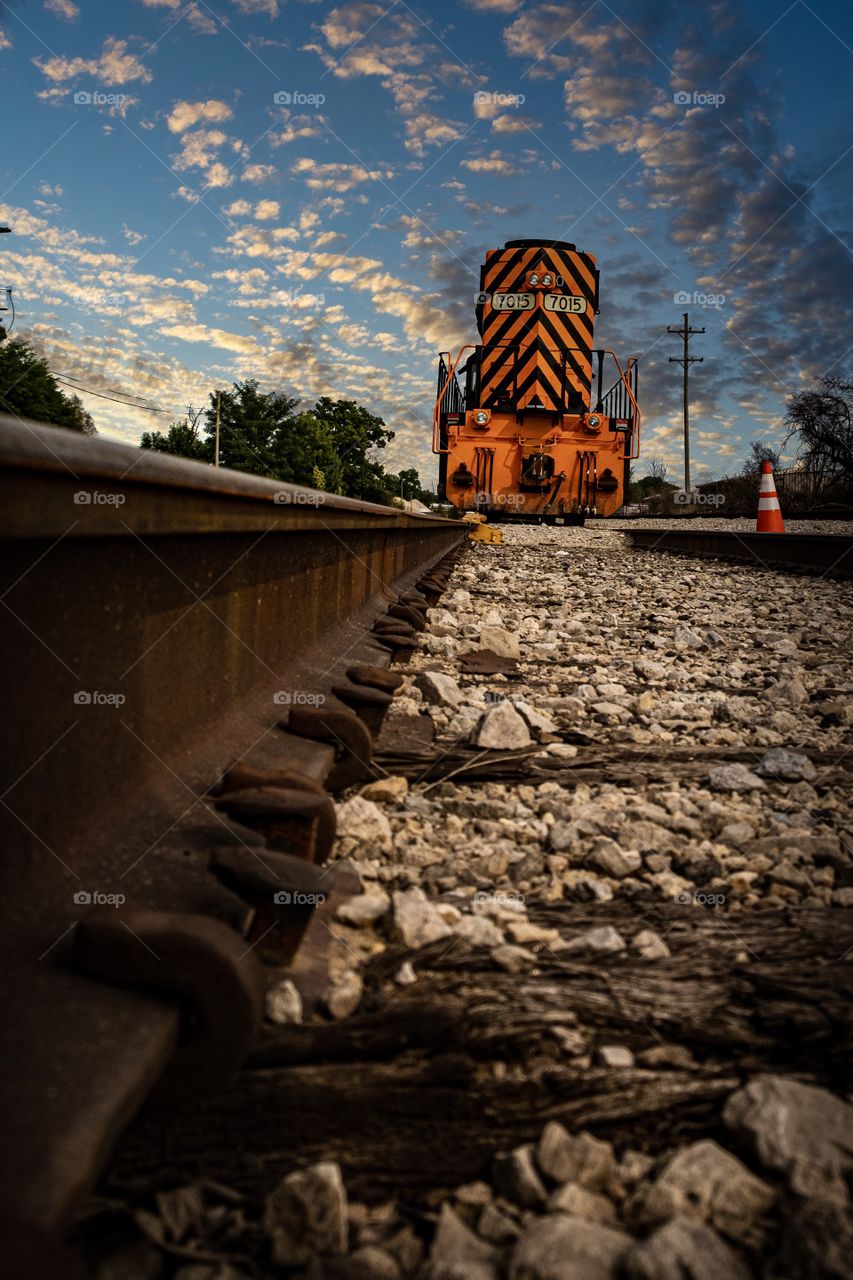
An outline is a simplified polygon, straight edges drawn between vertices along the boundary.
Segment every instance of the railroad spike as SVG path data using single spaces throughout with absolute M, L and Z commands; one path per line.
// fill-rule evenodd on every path
M 272 963 L 289 964 L 295 955 L 316 908 L 330 892 L 330 871 L 323 872 L 312 863 L 284 853 L 266 850 L 257 854 L 247 849 L 229 848 L 214 849 L 210 857 L 209 868 L 220 882 L 238 895 L 253 908 L 253 917 L 246 939 L 253 945 L 258 945 L 262 959 L 268 956 Z
M 366 665 L 355 665 L 347 669 L 346 675 L 353 683 L 379 689 L 392 694 L 404 683 L 404 677 L 385 668 Z
M 216 808 L 227 813 L 229 818 L 261 832 L 270 848 L 299 856 L 314 862 L 323 861 L 331 851 L 329 833 L 334 831 L 334 804 L 329 796 L 293 789 L 266 786 L 239 788 L 216 798 Z
M 295 735 L 333 744 L 335 748 L 336 763 L 326 781 L 329 790 L 339 790 L 373 775 L 371 765 L 373 746 L 371 736 L 364 724 L 350 711 L 327 710 L 323 708 L 297 706 L 291 709 L 287 721 L 282 723 L 282 728 Z M 414 642 L 405 641 L 406 645 L 414 646 Z
M 263 1007 L 263 980 L 256 956 L 246 950 L 245 940 L 222 923 L 208 917 L 146 908 L 94 909 L 77 923 L 69 956 L 74 967 L 86 975 L 114 985 L 160 993 L 176 998 L 187 1011 L 173 1062 L 157 1085 L 157 1096 L 169 1100 L 197 1096 L 201 1090 L 214 1092 L 228 1081 L 243 1061 L 260 1029 Z

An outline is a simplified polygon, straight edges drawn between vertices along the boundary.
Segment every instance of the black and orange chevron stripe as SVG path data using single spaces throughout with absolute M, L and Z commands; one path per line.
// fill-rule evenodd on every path
M 504 249 L 489 251 L 481 271 L 481 298 L 475 311 L 482 342 L 480 365 L 480 405 L 496 409 L 509 404 L 520 410 L 533 406 L 556 412 L 571 412 L 577 403 L 589 404 L 594 319 L 598 300 L 598 276 L 593 255 L 577 252 L 573 246 L 510 242 Z M 532 294 L 535 300 L 530 310 L 503 310 L 499 304 L 504 295 Z M 542 292 L 531 291 L 527 278 L 532 271 L 552 273 L 555 283 Z M 566 302 L 546 303 L 545 298 L 566 298 Z

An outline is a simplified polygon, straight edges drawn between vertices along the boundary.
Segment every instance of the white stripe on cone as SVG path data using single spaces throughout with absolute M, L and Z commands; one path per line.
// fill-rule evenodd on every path
M 781 510 L 777 496 L 775 492 L 769 495 L 761 495 L 759 498 L 758 510 Z
M 771 493 L 775 494 L 775 482 L 772 472 L 768 472 L 761 475 L 760 488 L 760 494 Z

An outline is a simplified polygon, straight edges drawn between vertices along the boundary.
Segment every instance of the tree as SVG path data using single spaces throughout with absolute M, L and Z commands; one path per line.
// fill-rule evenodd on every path
M 770 461 L 774 471 L 778 468 L 782 450 L 766 444 L 761 441 L 752 441 L 749 447 L 749 452 L 744 460 L 740 475 L 747 477 L 756 477 L 761 473 L 764 462 Z
M 396 480 L 395 486 L 397 495 L 406 500 L 415 500 L 428 505 L 436 500 L 436 495 L 422 487 L 417 469 L 409 468 L 401 471 L 396 478 L 389 477 Z
M 281 436 L 291 427 L 298 401 L 279 392 L 261 392 L 257 380 L 250 379 L 233 385 L 232 390 L 220 392 L 220 466 L 277 479 L 291 479 L 289 475 L 281 474 L 282 466 L 289 471 Z M 205 415 L 205 429 L 211 451 L 214 445 L 216 430 L 216 393 L 211 392 Z
M 255 379 L 233 384 L 231 391 L 220 392 L 220 465 L 286 482 L 387 504 L 399 486 L 399 481 L 387 474 L 373 455 L 393 438 L 393 433 L 384 429 L 384 421 L 353 401 L 322 397 L 313 409 L 298 412 L 298 400 L 281 392 L 263 392 Z M 206 438 L 198 435 L 203 413 L 189 405 L 186 419 L 173 422 L 166 433 L 144 433 L 140 447 L 210 462 L 215 461 L 216 393 L 212 393 L 202 419 Z M 411 470 L 418 492 L 422 492 L 416 471 Z
M 199 461 L 213 462 L 213 450 L 210 442 L 200 438 L 199 425 L 203 411 L 189 404 L 186 418 L 173 422 L 165 435 L 160 432 L 144 433 L 140 441 L 140 447 L 158 452 L 171 454 Z
M 853 481 L 853 384 L 849 372 L 836 376 L 824 376 L 817 388 L 796 393 L 789 398 L 785 423 L 788 429 L 785 444 L 794 436 L 799 436 L 798 457 L 806 470 L 815 473 L 826 481 Z
M 97 434 L 94 422 L 77 395 L 67 396 L 62 392 L 47 364 L 25 339 L 17 338 L 0 342 L 0 411 L 16 416 L 78 431 L 86 435 Z
M 351 400 L 321 397 L 311 414 L 327 430 L 335 451 L 340 469 L 338 491 L 346 496 L 387 504 L 393 495 L 393 481 L 372 454 L 384 448 L 395 434 L 386 430 L 383 420 Z

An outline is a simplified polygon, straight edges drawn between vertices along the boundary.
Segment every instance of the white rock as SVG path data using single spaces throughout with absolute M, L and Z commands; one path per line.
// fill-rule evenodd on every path
M 709 785 L 713 790 L 724 791 L 744 792 L 764 788 L 764 782 L 744 765 L 739 763 L 733 763 L 710 768 L 708 777 Z
M 565 943 L 561 949 L 561 953 L 586 952 L 591 952 L 603 955 L 620 953 L 626 949 L 625 940 L 619 932 L 611 926 L 599 926 L 587 930 Z
M 556 723 L 548 716 L 540 712 L 525 700 L 514 700 L 513 704 L 516 710 L 520 713 L 531 729 L 540 733 L 553 734 L 558 731 Z
M 456 708 L 464 701 L 465 696 L 460 689 L 455 679 L 449 675 L 435 671 L 422 671 L 416 676 L 415 683 L 427 702 L 434 705 L 440 705 Z
M 370 801 L 392 803 L 401 803 L 407 795 L 409 786 L 408 779 L 402 776 L 396 775 L 376 780 L 365 787 L 361 793 L 362 797 Z
M 326 995 L 324 1001 L 328 1011 L 334 1019 L 341 1020 L 351 1015 L 358 1008 L 363 992 L 363 980 L 355 971 L 348 971 L 340 978 Z
M 627 1046 L 608 1044 L 599 1047 L 596 1054 L 599 1064 L 607 1068 L 620 1070 L 633 1068 L 635 1062 L 634 1055 Z
M 316 1255 L 345 1253 L 347 1243 L 347 1199 L 339 1165 L 332 1162 L 324 1162 L 287 1175 L 266 1199 L 263 1216 L 263 1226 L 270 1238 L 273 1260 L 278 1266 L 291 1267 L 306 1265 Z
M 504 941 L 503 935 L 491 919 L 482 915 L 469 915 L 461 918 L 453 927 L 453 933 L 469 942 L 474 946 L 479 946 L 492 948 L 499 947 Z
M 526 971 L 536 964 L 536 955 L 519 945 L 505 944 L 496 947 L 491 953 L 492 960 L 501 968 L 510 973 L 516 974 Z
M 510 1280 L 612 1280 L 618 1273 L 619 1262 L 633 1242 L 632 1237 L 611 1226 L 562 1213 L 555 1213 L 534 1219 L 521 1236 L 513 1253 L 509 1274 Z
M 423 890 L 417 887 L 404 891 L 395 891 L 392 896 L 393 918 L 393 936 L 406 946 L 415 949 L 451 935 L 451 929 L 441 916 L 434 905 L 427 898 Z
M 482 626 L 479 640 L 481 649 L 487 649 L 499 656 L 518 659 L 520 655 L 520 649 L 518 637 L 515 633 L 508 631 L 501 627 Z
M 303 1006 L 300 993 L 292 981 L 288 979 L 284 979 L 266 992 L 265 1003 L 266 1017 L 275 1024 L 284 1024 L 301 1023 L 303 1018 Z
M 390 899 L 387 893 L 378 889 L 374 889 L 354 897 L 343 903 L 336 912 L 336 918 L 343 922 L 358 928 L 369 927 L 378 921 L 386 914 L 390 907 Z
M 394 981 L 401 986 L 408 986 L 417 982 L 417 975 L 410 961 L 405 961 L 396 972 Z
M 360 844 L 368 845 L 385 852 L 390 852 L 393 846 L 391 825 L 387 817 L 376 803 L 357 794 L 337 807 L 337 835 Z
M 817 776 L 817 771 L 811 760 L 804 754 L 778 747 L 770 750 L 763 757 L 756 771 L 764 777 L 786 781 L 811 781 Z
M 474 745 L 483 749 L 510 750 L 522 748 L 531 744 L 531 739 L 527 724 L 511 703 L 503 701 L 492 705 L 483 715 L 473 734 Z
M 700 634 L 685 626 L 680 626 L 675 629 L 673 640 L 674 647 L 678 649 L 687 648 L 704 648 L 707 642 Z
M 642 930 L 634 937 L 632 945 L 636 949 L 643 959 L 652 960 L 667 958 L 671 955 L 670 949 L 660 935 L 652 930 Z

